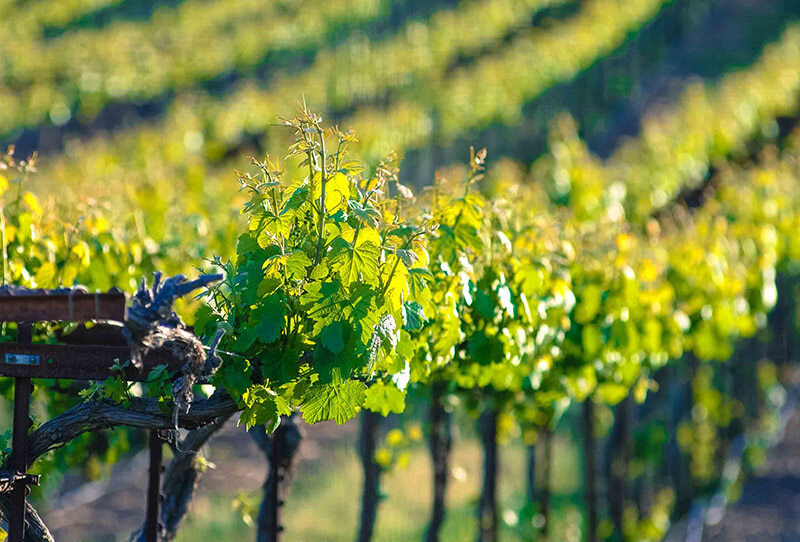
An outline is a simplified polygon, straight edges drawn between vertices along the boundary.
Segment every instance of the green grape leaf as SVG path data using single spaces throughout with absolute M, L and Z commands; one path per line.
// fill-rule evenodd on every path
M 412 295 L 416 295 L 420 292 L 427 289 L 429 283 L 433 281 L 434 278 L 431 272 L 427 269 L 418 267 L 409 269 L 410 283 L 410 288 Z
M 402 306 L 403 328 L 407 330 L 415 331 L 421 329 L 427 321 L 422 305 L 414 301 L 405 301 Z
M 255 342 L 258 337 L 258 331 L 255 326 L 246 326 L 248 327 L 234 336 L 234 349 L 239 352 L 246 352 Z
M 368 388 L 365 393 L 364 408 L 382 415 L 386 416 L 390 413 L 401 414 L 405 409 L 405 400 L 406 394 L 391 383 L 387 384 L 382 381 L 378 381 Z
M 194 318 L 194 328 L 195 332 L 198 336 L 202 336 L 208 333 L 207 327 L 208 329 L 212 323 L 217 321 L 217 318 L 212 309 L 209 305 L 202 305 L 195 311 Z
M 577 305 L 574 310 L 574 317 L 576 322 L 580 324 L 585 324 L 591 322 L 595 317 L 600 309 L 602 300 L 602 290 L 599 285 L 589 284 L 581 292 Z
M 493 341 L 482 331 L 476 331 L 469 339 L 467 347 L 471 360 L 480 364 L 487 365 L 496 360 L 494 359 L 493 352 Z
M 375 328 L 375 334 L 380 340 L 381 344 L 389 343 L 392 349 L 396 346 L 398 339 L 396 332 L 396 324 L 394 319 L 390 314 L 385 314 L 378 322 Z
M 362 224 L 371 227 L 375 227 L 378 223 L 381 217 L 379 210 L 373 205 L 369 203 L 363 205 L 359 202 L 355 200 L 350 200 L 349 205 L 351 214 Z
M 346 175 L 340 172 L 336 172 L 326 178 L 325 189 L 325 202 L 326 214 L 332 215 L 339 211 L 347 208 L 347 204 L 350 198 L 350 182 Z M 315 201 L 319 201 L 321 197 L 322 185 L 318 172 L 314 184 L 314 192 L 313 196 Z
M 411 250 L 403 249 L 397 249 L 396 254 L 402 261 L 404 265 L 408 268 L 410 268 L 417 262 L 419 258 L 416 253 Z
M 285 310 L 279 293 L 273 293 L 266 297 L 253 312 L 251 316 L 257 333 L 258 340 L 264 344 L 268 344 L 276 340 L 279 336 L 285 324 Z
M 258 292 L 265 274 L 262 269 L 263 261 L 255 260 L 247 260 L 245 264 L 240 268 L 240 272 L 236 277 L 236 282 L 240 289 L 242 300 L 245 304 L 250 305 L 257 304 L 262 297 Z
M 328 276 L 329 270 L 327 266 L 322 263 L 314 267 L 311 273 L 311 279 L 317 281 L 322 280 Z
M 215 381 L 225 389 L 232 398 L 237 399 L 241 397 L 246 391 L 251 383 L 250 379 L 251 367 L 248 361 L 242 358 L 234 357 L 224 361 L 219 369 L 215 374 Z
M 278 418 L 277 408 L 274 402 L 270 400 L 265 400 L 254 402 L 248 405 L 245 399 L 245 406 L 240 415 L 239 424 L 244 424 L 248 431 L 255 425 L 264 425 L 268 423 L 273 422 Z
M 306 268 L 312 264 L 311 259 L 300 249 L 289 254 L 285 262 L 285 267 L 288 274 L 292 279 L 299 280 L 305 278 L 306 274 Z
M 276 343 L 273 347 L 274 351 L 268 351 L 266 355 L 261 355 L 261 375 L 266 380 L 282 382 L 288 382 L 296 377 L 299 367 L 300 352 L 298 348 L 289 348 L 284 352 L 277 351 L 280 343 Z
M 597 387 L 597 376 L 594 368 L 590 365 L 583 365 L 576 374 L 565 376 L 563 382 L 570 394 L 577 402 L 582 402 L 588 398 Z
M 284 215 L 290 212 L 298 209 L 307 201 L 309 190 L 307 183 L 303 183 L 294 190 L 291 195 L 283 204 L 281 210 L 281 214 Z
M 483 247 L 483 243 L 481 239 L 477 228 L 463 221 L 457 224 L 453 229 L 453 234 L 456 245 L 459 249 L 471 248 L 479 252 Z
M 289 402 L 284 396 L 276 394 L 274 398 L 276 409 L 278 414 L 282 416 L 289 416 L 292 412 L 292 408 Z
M 340 170 L 344 172 L 349 174 L 356 175 L 364 170 L 364 166 L 357 160 L 347 160 L 340 164 Z
M 344 324 L 340 321 L 335 321 L 325 327 L 320 334 L 319 339 L 324 346 L 334 354 L 340 354 L 344 349 L 345 344 L 344 333 Z
M 480 290 L 478 290 L 475 295 L 474 302 L 474 306 L 478 314 L 485 320 L 492 321 L 495 315 L 495 307 L 491 296 Z
M 282 280 L 276 277 L 265 277 L 259 284 L 257 290 L 257 295 L 260 297 L 264 297 L 278 289 L 282 284 Z
M 628 394 L 628 388 L 624 385 L 613 383 L 603 383 L 598 385 L 594 395 L 599 401 L 612 406 L 617 404 L 623 400 Z
M 589 361 L 599 353 L 603 343 L 603 337 L 602 333 L 598 327 L 590 325 L 585 325 L 581 331 L 581 340 L 584 358 Z
M 238 255 L 243 255 L 255 252 L 260 249 L 259 245 L 256 239 L 249 233 L 244 233 L 239 236 L 237 243 L 236 251 Z
M 396 349 L 396 353 L 400 358 L 408 360 L 414 357 L 416 345 L 415 341 L 407 331 L 401 329 L 400 334 L 400 339 L 397 344 Z
M 244 408 L 239 420 L 239 424 L 244 423 L 248 430 L 255 425 L 267 425 L 268 432 L 273 429 L 279 424 L 279 417 L 291 414 L 291 407 L 285 398 L 275 393 L 264 385 L 253 385 L 242 394 L 242 401 Z
M 251 224 L 251 230 L 256 230 L 260 232 L 257 240 L 260 247 L 264 248 L 275 243 L 274 239 L 280 236 L 287 237 L 291 229 L 292 219 L 291 215 L 283 215 L 268 211 L 264 211 L 261 215 L 252 219 Z
M 55 286 L 54 280 L 57 272 L 54 264 L 50 262 L 43 262 L 40 266 L 35 275 L 34 279 L 37 287 L 42 288 L 49 288 Z
M 351 380 L 338 383 L 311 386 L 303 397 L 301 408 L 302 415 L 305 422 L 311 424 L 328 420 L 335 420 L 337 424 L 343 424 L 357 414 L 364 401 L 366 385 L 361 382 Z
M 323 345 L 318 343 L 313 350 L 313 366 L 317 373 L 319 378 L 319 382 L 323 384 L 327 384 L 333 381 L 335 373 L 341 374 L 342 368 L 339 360 L 336 355 Z
M 331 264 L 337 271 L 343 283 L 347 286 L 354 282 L 361 281 L 369 283 L 374 283 L 378 277 L 379 269 L 380 248 L 370 241 L 359 243 L 358 247 L 353 247 L 343 239 L 339 238 L 332 245 L 332 255 Z
M 459 344 L 462 339 L 462 335 L 461 324 L 458 318 L 452 317 L 440 322 L 441 329 L 436 335 L 433 347 L 434 352 L 438 355 L 445 355 Z

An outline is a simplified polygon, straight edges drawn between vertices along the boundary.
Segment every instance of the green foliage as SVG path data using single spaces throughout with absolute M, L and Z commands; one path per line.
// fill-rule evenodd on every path
M 1 53 L 9 62 L 0 89 L 8 106 L 0 114 L 0 134 L 51 120 L 56 125 L 65 124 L 74 115 L 95 117 L 110 101 L 152 99 L 166 92 L 191 86 L 237 69 L 243 73 L 252 73 L 266 55 L 281 52 L 288 56 L 326 45 L 329 40 L 336 41 L 339 34 L 386 15 L 389 5 L 386 0 L 345 0 L 308 9 L 307 0 L 286 0 L 279 3 L 258 4 L 245 0 L 190 0 L 174 7 L 163 6 L 154 17 L 138 21 L 115 20 L 99 29 L 77 29 L 46 40 L 44 32 L 80 21 L 81 17 L 118 3 L 122 0 L 66 0 L 62 2 L 39 2 L 8 14 L 0 27 L 4 40 Z M 273 26 L 265 32 L 262 23 L 268 20 Z M 85 53 L 88 49 L 95 52 L 89 58 Z
M 374 412 L 377 412 L 385 416 L 391 413 L 400 414 L 405 410 L 405 393 L 401 390 L 393 383 L 385 383 L 382 381 L 377 381 L 365 391 L 365 395 L 364 408 Z
M 381 164 L 372 177 L 361 179 L 362 165 L 346 158 L 347 147 L 356 140 L 351 134 L 322 128 L 320 119 L 303 109 L 297 118 L 283 122 L 297 136 L 289 156 L 307 170 L 304 180 L 285 181 L 281 170 L 268 157 L 263 162 L 252 160 L 259 172 L 239 174 L 240 183 L 249 198 L 244 207 L 249 231 L 238 239 L 236 260 L 218 263 L 227 271 L 224 283 L 210 291 L 211 305 L 202 311 L 201 329 L 209 332 L 224 324 L 235 332 L 224 339 L 223 349 L 234 354 L 220 369 L 218 381 L 245 409 L 243 420 L 249 427 L 285 413 L 289 405 L 299 408 L 308 424 L 331 419 L 343 424 L 364 406 L 366 383 L 383 374 L 409 349 L 398 349 L 401 329 L 419 329 L 425 317 L 419 301 L 428 295 L 425 281 L 412 279 L 412 270 L 425 270 L 427 239 L 434 229 L 434 221 L 410 221 L 403 216 L 401 194 L 392 160 Z M 389 397 L 389 410 L 397 410 L 398 391 Z M 377 393 L 370 393 L 370 408 L 379 408 Z M 335 141 L 334 153 L 327 150 L 331 140 Z
M 38 182 L 36 156 L 19 160 L 11 147 L 6 153 L 0 152 L 0 258 L 2 262 L 0 285 L 10 284 L 38 288 L 66 287 L 81 284 L 91 291 L 106 291 L 113 286 L 132 291 L 141 277 L 149 275 L 159 267 L 164 253 L 149 238 L 138 235 L 136 229 L 127 227 L 129 217 L 118 215 L 111 220 L 105 208 L 91 201 L 81 203 L 69 214 L 58 213 L 51 202 L 41 200 L 34 191 Z M 125 404 L 138 391 L 116 374 L 101 382 L 92 382 L 77 394 L 71 393 L 67 382 L 36 383 L 34 399 L 46 420 L 83 400 L 107 400 Z M 129 446 L 129 440 L 120 429 L 106 439 L 94 435 L 83 435 L 47 458 L 40 468 L 62 470 L 68 465 L 83 466 L 90 477 L 101 475 L 100 465 L 107 461 L 113 462 Z M 144 391 L 165 401 L 171 401 L 171 384 L 163 374 L 152 374 L 153 379 Z M 55 342 L 58 333 L 70 330 L 65 324 L 44 323 L 36 326 L 34 334 L 37 341 Z M 17 331 L 12 324 L 3 324 L 0 328 L 0 341 L 14 341 Z M 3 396 L 10 400 L 12 386 L 1 387 Z M 118 360 L 111 369 L 123 370 Z
M 363 405 L 365 398 L 365 391 L 366 387 L 362 382 L 352 381 L 342 382 L 333 382 L 329 384 L 313 386 L 304 394 L 302 410 L 304 421 L 311 424 L 327 420 L 335 420 L 339 425 L 354 417 Z

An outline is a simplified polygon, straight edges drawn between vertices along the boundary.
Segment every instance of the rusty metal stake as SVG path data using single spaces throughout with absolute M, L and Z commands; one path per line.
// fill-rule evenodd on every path
M 162 466 L 163 450 L 163 442 L 159 435 L 157 430 L 149 430 L 149 444 L 150 460 L 148 476 L 147 505 L 146 511 L 145 534 L 145 538 L 146 542 L 158 542 L 160 538 L 160 502 L 161 498 L 160 487 L 160 478 Z
M 15 378 L 12 440 L 13 466 L 16 475 L 24 475 L 28 468 L 28 432 L 30 425 L 29 411 L 32 388 L 31 378 L 26 377 Z M 14 486 L 11 496 L 11 508 L 8 538 L 9 542 L 23 542 L 25 534 L 25 521 L 27 486 L 18 482 Z M 18 323 L 18 343 L 28 343 L 32 342 L 32 323 Z

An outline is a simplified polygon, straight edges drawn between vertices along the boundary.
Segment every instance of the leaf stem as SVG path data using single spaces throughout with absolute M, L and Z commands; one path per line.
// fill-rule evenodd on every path
M 363 224 L 362 220 L 359 219 L 354 235 L 352 245 L 354 249 L 357 245 L 357 240 Z M 366 205 L 371 197 L 372 193 L 371 191 L 367 190 L 361 203 L 362 207 L 366 206 Z
M 0 209 L 0 245 L 2 245 L 3 272 L 2 275 L 2 285 L 6 285 L 8 280 L 8 258 L 6 236 L 5 223 L 4 214 L 2 209 Z
M 396 250 L 395 249 L 395 254 L 396 260 L 393 267 L 381 292 L 381 296 L 385 295 L 387 291 L 393 277 L 399 264 L 401 259 Z M 402 247 L 405 251 L 411 242 L 418 234 L 413 234 L 406 240 Z
M 320 172 L 321 188 L 319 220 L 319 235 L 317 247 L 315 264 L 319 264 L 321 260 L 322 250 L 324 243 L 324 227 L 326 210 L 325 206 L 326 188 L 326 153 L 324 133 L 321 128 L 317 127 L 318 134 L 320 138 L 320 145 L 321 165 Z

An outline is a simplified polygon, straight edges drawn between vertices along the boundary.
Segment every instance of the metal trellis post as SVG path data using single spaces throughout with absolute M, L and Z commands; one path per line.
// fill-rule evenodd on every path
M 113 290 L 107 293 L 89 294 L 81 289 L 33 290 L 5 287 L 0 289 L 0 322 L 16 322 L 18 331 L 17 343 L 0 343 L 0 376 L 15 378 L 12 444 L 13 472 L 0 471 L 0 492 L 11 493 L 8 542 L 23 542 L 25 535 L 26 498 L 30 485 L 38 485 L 39 476 L 26 474 L 29 467 L 29 413 L 32 390 L 32 378 L 87 380 L 103 380 L 115 374 L 110 367 L 116 362 L 123 362 L 122 376 L 128 381 L 146 381 L 150 371 L 157 365 L 165 364 L 172 375 L 179 373 L 184 362 L 172 357 L 146 355 L 137 366 L 123 363 L 132 359 L 131 351 L 122 333 L 122 327 L 93 328 L 86 330 L 81 344 L 32 344 L 33 322 L 77 322 L 93 320 L 124 322 L 127 314 L 125 296 L 121 291 Z M 150 465 L 148 480 L 147 511 L 145 523 L 145 538 L 147 542 L 157 542 L 161 536 L 161 527 L 159 522 L 161 465 L 163 444 L 157 430 L 149 433 Z

